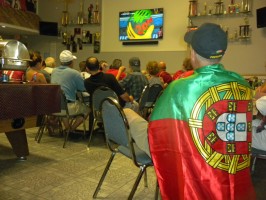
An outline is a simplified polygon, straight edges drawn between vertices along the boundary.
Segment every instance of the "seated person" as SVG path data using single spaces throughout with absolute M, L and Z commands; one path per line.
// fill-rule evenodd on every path
M 261 150 L 266 151 L 266 111 L 266 96 L 264 96 L 256 100 L 256 107 L 258 110 L 257 118 L 252 121 L 252 147 Z
M 81 75 L 84 80 L 90 77 L 90 75 L 86 70 L 86 61 L 81 61 L 79 64 L 80 71 Z
M 124 108 L 123 110 L 127 118 L 130 129 L 130 133 L 135 142 L 138 147 L 142 150 L 149 156 L 150 156 L 150 152 L 149 147 L 147 129 L 148 131 L 148 122 L 134 111 L 132 109 Z
M 99 71 L 101 71 L 105 73 L 106 73 L 109 68 L 109 64 L 106 62 L 108 61 L 102 60 L 100 61 L 99 62 L 100 67 Z
M 42 58 L 39 52 L 35 51 L 31 52 L 30 53 L 30 57 L 31 61 L 29 61 L 29 67 L 26 72 L 26 81 L 29 82 L 33 83 L 46 84 L 48 83 L 43 73 L 41 73 L 42 67 Z
M 155 61 L 152 61 L 148 62 L 146 66 L 146 70 L 149 74 L 150 75 L 148 79 L 149 83 L 149 85 L 150 87 L 155 84 L 160 84 L 164 89 L 164 82 L 162 78 L 157 76 L 157 75 L 159 71 L 158 63 Z
M 176 80 L 180 78 L 184 78 L 193 74 L 194 73 L 192 64 L 191 63 L 191 59 L 189 58 L 185 58 L 182 65 L 182 69 L 177 71 L 173 76 L 173 80 Z
M 88 117 L 89 110 L 87 106 L 79 101 L 77 99 L 76 95 L 77 91 L 85 91 L 84 82 L 80 74 L 77 70 L 73 69 L 74 65 L 74 60 L 77 58 L 70 51 L 66 50 L 65 50 L 60 53 L 60 61 L 61 65 L 53 70 L 53 72 L 51 76 L 51 83 L 55 84 L 59 84 L 61 88 L 64 92 L 65 93 L 68 104 L 69 113 L 71 114 L 75 114 L 84 113 L 86 119 L 87 115 Z M 78 138 L 77 133 L 75 137 L 74 132 L 79 125 L 83 122 L 84 118 L 84 117 L 80 116 L 78 117 L 77 117 L 74 123 L 70 126 L 67 119 L 63 120 L 64 125 L 66 129 L 70 128 L 70 132 L 71 132 L 70 136 L 73 138 Z
M 126 73 L 122 72 L 119 76 L 117 76 L 119 71 L 119 69 L 122 65 L 122 60 L 118 59 L 114 59 L 112 65 L 111 65 L 109 70 L 105 71 L 107 72 L 105 73 L 112 74 L 116 77 L 117 77 L 117 80 L 121 80 L 126 77 Z
M 56 66 L 56 62 L 54 58 L 52 57 L 47 57 L 45 60 L 45 65 L 44 70 L 47 71 L 51 76 L 51 74 L 53 70 Z
M 123 89 L 124 88 L 126 90 L 129 95 L 133 96 L 134 100 L 135 100 L 138 102 L 141 96 L 142 92 L 144 88 L 148 83 L 148 79 L 147 78 L 141 71 L 141 66 L 140 59 L 137 57 L 133 57 L 129 59 L 129 69 L 130 71 L 125 78 L 120 81 L 119 82 Z M 124 71 L 125 69 L 124 65 L 123 67 L 122 65 L 119 70 L 120 71 Z
M 166 63 L 162 61 L 161 60 L 158 64 L 159 69 L 159 73 L 156 75 L 159 77 L 161 77 L 166 85 L 170 84 L 170 81 L 171 83 L 173 79 L 172 78 L 171 74 L 169 74 L 166 70 Z

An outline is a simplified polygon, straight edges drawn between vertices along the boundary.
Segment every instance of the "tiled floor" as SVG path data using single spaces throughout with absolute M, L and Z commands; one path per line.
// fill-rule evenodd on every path
M 18 200 L 16 199 L 26 200 L 87 200 L 91 199 L 98 182 L 111 153 L 105 145 L 102 133 L 98 133 L 93 139 L 91 148 L 87 151 L 87 141 L 82 139 L 76 142 L 69 141 L 65 149 L 62 148 L 63 142 L 63 138 L 55 137 L 51 137 L 46 134 L 43 137 L 40 144 L 36 143 L 34 139 L 37 128 L 27 129 L 27 137 L 29 145 L 30 154 L 26 161 L 17 161 L 16 157 L 13 153 L 5 134 L 0 133 L 0 200 Z M 139 169 L 133 165 L 132 161 L 118 154 L 117 154 L 108 173 L 105 181 L 98 195 L 99 199 L 127 199 Z M 144 180 L 141 181 L 138 189 L 135 194 L 134 199 L 138 199 L 143 200 L 154 199 L 156 181 L 154 173 L 154 169 L 151 166 L 148 170 L 148 188 L 144 187 Z
M 63 138 L 57 137 L 51 137 L 46 134 L 44 135 L 40 144 L 36 143 L 34 139 L 37 128 L 27 129 L 27 135 L 30 151 L 30 155 L 26 161 L 18 161 L 13 153 L 4 133 L 0 133 L 0 200 L 18 200 L 16 199 L 26 200 L 90 200 L 109 157 L 110 153 L 105 145 L 102 133 L 98 133 L 94 139 L 90 150 L 87 150 L 87 140 L 81 140 L 77 142 L 69 141 L 65 149 L 62 148 L 63 142 Z M 138 170 L 130 160 L 118 154 L 101 189 L 98 195 L 98 199 L 117 200 L 127 199 L 128 195 L 136 177 Z M 266 199 L 266 160 L 258 160 L 255 173 L 253 179 L 257 194 L 258 200 L 262 200 Z M 155 178 L 154 170 L 152 167 L 148 169 L 148 183 L 149 187 L 145 188 L 142 180 L 135 194 L 134 199 L 145 200 L 149 200 L 154 199 L 156 179 Z

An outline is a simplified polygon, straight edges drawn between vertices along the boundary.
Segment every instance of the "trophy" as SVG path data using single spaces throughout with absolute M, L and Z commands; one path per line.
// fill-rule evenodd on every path
M 190 0 L 189 3 L 189 12 L 188 16 L 197 16 L 197 0 Z
M 240 25 L 239 28 L 239 37 L 242 38 L 248 38 L 250 37 L 250 33 L 249 29 L 250 29 L 249 21 L 247 17 L 244 18 L 245 25 Z

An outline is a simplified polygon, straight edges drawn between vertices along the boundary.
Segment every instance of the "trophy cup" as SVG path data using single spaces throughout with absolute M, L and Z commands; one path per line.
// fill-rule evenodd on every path
M 190 0 L 189 3 L 189 12 L 188 16 L 197 16 L 197 0 Z
M 240 25 L 239 28 L 239 36 L 240 38 L 245 39 L 250 37 L 250 28 L 249 21 L 247 17 L 245 17 L 244 20 L 245 24 L 244 25 Z

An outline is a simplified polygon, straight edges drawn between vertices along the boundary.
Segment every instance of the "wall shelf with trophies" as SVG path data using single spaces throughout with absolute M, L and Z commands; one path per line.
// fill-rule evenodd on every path
M 100 43 L 101 30 L 100 15 L 100 11 L 99 4 L 98 0 L 94 3 L 89 3 L 87 7 L 88 12 L 84 12 L 84 0 L 80 0 L 80 4 L 79 9 L 76 15 L 72 13 L 69 13 L 68 8 L 68 4 L 65 0 L 65 8 L 62 13 L 61 20 L 61 26 L 59 27 L 59 31 L 62 38 L 62 43 L 70 50 L 75 53 L 78 49 L 82 51 L 83 45 L 87 45 L 98 46 Z
M 252 0 L 218 0 L 214 2 L 212 1 L 207 1 L 189 0 L 188 24 L 188 29 L 195 28 L 203 23 L 208 22 L 216 23 L 220 25 L 228 35 L 228 42 L 249 42 L 251 38 L 251 31 L 252 33 L 251 27 L 249 24 L 249 17 L 252 16 L 251 8 L 252 6 Z

